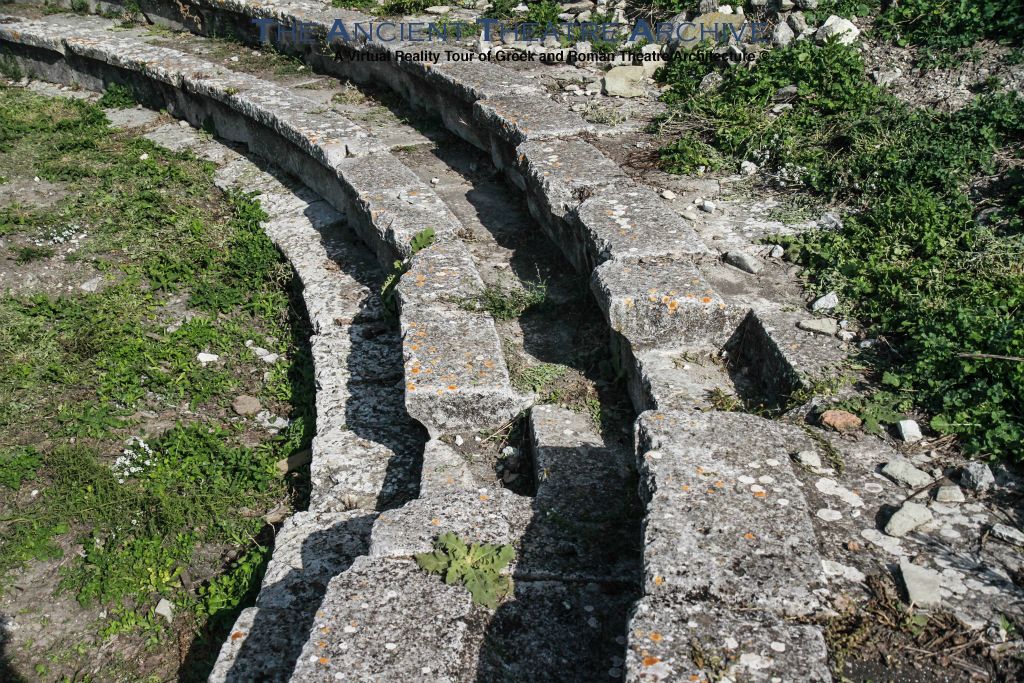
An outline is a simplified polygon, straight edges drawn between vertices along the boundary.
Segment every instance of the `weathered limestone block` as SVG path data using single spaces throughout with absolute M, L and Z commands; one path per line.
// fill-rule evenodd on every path
M 403 502 L 416 496 L 418 492 L 420 462 L 419 458 L 423 445 L 423 436 L 412 426 L 399 425 L 393 429 L 357 427 L 350 429 L 337 425 L 318 423 L 318 432 L 313 441 L 313 452 L 311 466 L 311 491 L 310 509 L 317 511 L 342 511 L 356 508 L 369 509 L 380 509 Z
M 458 431 L 462 429 L 482 430 L 499 428 L 528 406 L 532 398 L 522 396 L 512 388 L 494 323 L 488 315 L 458 310 L 432 309 L 409 307 L 402 314 L 402 329 L 405 360 L 405 405 L 409 414 L 424 425 L 433 434 Z
M 356 323 L 345 328 L 339 326 L 329 335 L 317 335 L 312 338 L 312 351 L 315 361 L 317 380 L 330 381 L 323 376 L 328 373 L 344 375 L 346 385 L 353 382 L 387 382 L 392 384 L 402 378 L 402 362 L 400 339 L 385 323 Z
M 727 395 L 734 395 L 735 390 L 724 364 L 718 357 L 718 352 L 711 348 L 695 346 L 690 348 L 667 350 L 656 349 L 641 351 L 632 358 L 627 358 L 624 367 L 633 368 L 629 383 L 630 396 L 638 410 L 705 410 L 713 407 L 710 397 L 713 392 L 722 392 Z M 629 352 L 628 345 L 624 345 L 627 355 Z
M 546 210 L 565 221 L 585 199 L 631 183 L 621 167 L 588 142 L 578 139 L 556 139 L 527 141 L 517 147 L 517 169 L 526 179 L 528 189 L 539 199 Z
M 463 456 L 439 439 L 430 439 L 424 447 L 420 487 L 420 497 L 431 497 L 455 491 L 464 491 L 476 489 L 479 485 Z
M 304 629 L 295 629 L 295 614 L 294 610 L 264 609 L 253 607 L 242 611 L 221 648 L 217 661 L 208 678 L 208 683 L 236 683 L 242 681 L 264 681 L 270 683 L 283 683 L 290 680 L 291 672 L 287 666 L 282 666 L 282 653 L 299 652 L 309 633 Z
M 734 608 L 756 608 L 780 615 L 804 615 L 819 607 L 813 591 L 822 583 L 820 558 L 801 485 L 791 470 L 790 453 L 815 449 L 815 443 L 800 429 L 741 413 L 650 412 L 640 416 L 637 428 L 641 489 L 647 501 L 644 535 L 645 594 L 673 603 L 709 599 Z
M 578 210 L 578 218 L 594 264 L 611 259 L 664 256 L 700 258 L 711 254 L 694 229 L 691 223 L 676 213 L 668 203 L 647 187 L 635 186 L 620 187 L 616 192 L 601 193 L 584 201 Z
M 359 233 L 375 252 L 382 264 L 389 265 L 395 257 L 406 258 L 411 254 L 410 243 L 417 234 L 428 228 L 433 228 L 436 238 L 441 241 L 451 238 L 460 230 L 461 224 L 441 198 L 409 169 L 388 153 L 370 156 L 351 158 L 335 166 L 339 176 L 354 198 L 355 215 L 347 216 Z
M 399 508 L 382 513 L 374 525 L 369 555 L 376 557 L 406 557 L 431 550 L 433 542 L 440 533 L 451 532 L 477 543 L 515 544 L 525 531 L 532 515 L 530 499 L 513 493 L 506 489 L 493 489 L 482 493 L 475 491 L 457 490 L 430 497 L 420 497 Z
M 398 285 L 403 311 L 410 307 L 437 306 L 457 308 L 463 300 L 478 295 L 485 288 L 467 247 L 459 240 L 434 245 L 416 254 L 413 258 L 409 269 L 402 277 Z
M 368 548 L 370 532 L 376 515 L 360 510 L 335 513 L 299 512 L 287 519 L 276 535 L 273 556 L 267 567 L 256 604 L 258 608 L 289 609 L 308 611 L 311 616 L 323 595 L 330 580 L 349 567 L 355 558 L 365 554 Z
M 446 585 L 439 577 L 429 575 L 412 561 L 363 557 L 331 581 L 296 666 L 291 680 L 307 682 L 344 680 L 355 681 L 468 681 L 474 679 L 486 610 L 473 605 L 470 593 L 462 586 Z
M 798 312 L 786 311 L 774 306 L 755 305 L 743 325 L 742 334 L 736 336 L 740 343 L 729 350 L 734 362 L 756 371 L 747 376 L 760 383 L 759 392 L 768 399 L 783 397 L 795 390 L 837 377 L 848 353 L 848 346 L 837 339 L 800 330 L 796 323 L 807 316 Z
M 732 310 L 711 287 L 693 263 L 684 260 L 644 259 L 607 262 L 596 269 L 591 281 L 592 290 L 612 329 L 626 338 L 636 354 L 638 349 L 654 346 L 668 347 L 701 343 L 720 345 L 729 337 L 747 311 Z
M 594 126 L 588 123 L 579 115 L 545 97 L 525 95 L 505 95 L 478 101 L 474 106 L 475 115 L 478 122 L 514 148 L 524 141 L 563 136 L 571 136 L 594 131 Z
M 832 680 L 828 666 L 828 654 L 822 634 L 816 627 L 788 623 L 760 613 L 722 609 L 719 605 L 683 604 L 666 604 L 646 596 L 635 607 L 629 625 L 625 680 L 631 683 L 726 680 L 761 682 L 788 681 L 828 682 Z

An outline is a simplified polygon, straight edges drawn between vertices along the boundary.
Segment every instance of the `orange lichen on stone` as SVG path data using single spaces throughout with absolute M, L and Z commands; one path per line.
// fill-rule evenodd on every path
M 653 632 L 649 635 L 649 639 L 654 642 L 660 642 L 663 638 L 661 634 L 657 631 Z
M 431 521 L 431 525 L 435 526 L 439 526 L 440 524 L 440 519 L 438 518 L 433 518 Z
M 766 497 L 766 493 L 763 491 L 758 491 L 753 493 L 754 497 L 761 498 L 762 498 Z
M 663 584 L 664 582 L 664 578 L 660 576 L 655 576 L 653 580 L 654 584 L 659 586 Z
M 241 631 L 236 631 L 231 634 L 231 640 L 235 641 L 244 637 L 245 637 L 245 633 Z
M 742 536 L 747 540 L 755 540 L 756 536 L 752 533 L 748 532 Z
M 325 666 L 330 663 L 330 659 L 326 657 L 320 657 L 318 661 L 320 662 L 318 663 Z
M 648 657 L 644 657 L 642 661 L 644 666 L 647 667 L 653 666 L 657 664 L 661 661 L 658 657 L 650 656 L 646 656 Z

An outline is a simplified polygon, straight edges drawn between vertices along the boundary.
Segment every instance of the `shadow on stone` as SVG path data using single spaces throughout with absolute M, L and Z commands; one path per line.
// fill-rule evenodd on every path
M 228 637 L 220 660 L 211 675 L 211 680 L 239 683 L 254 681 L 288 681 L 307 638 L 330 579 L 348 569 L 355 558 L 367 553 L 371 528 L 376 515 L 353 511 L 349 513 L 299 513 L 288 521 L 279 536 L 273 560 L 269 566 L 256 606 L 243 611 Z

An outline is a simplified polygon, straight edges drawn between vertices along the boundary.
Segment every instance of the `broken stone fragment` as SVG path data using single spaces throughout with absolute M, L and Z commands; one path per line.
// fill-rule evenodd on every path
M 850 432 L 860 428 L 862 422 L 860 418 L 853 414 L 847 411 L 834 409 L 825 411 L 821 414 L 820 421 L 821 425 L 832 429 L 838 432 Z
M 815 33 L 815 40 L 819 43 L 823 43 L 834 37 L 843 45 L 849 45 L 855 41 L 859 35 L 860 31 L 851 21 L 832 14 L 825 22 Z
M 966 488 L 982 492 L 992 487 L 995 483 L 994 475 L 988 465 L 982 462 L 971 462 L 964 467 L 961 474 L 961 485 Z
M 933 517 L 929 509 L 924 505 L 907 501 L 890 519 L 884 530 L 886 534 L 895 537 L 902 537 L 917 528 L 931 521 Z
M 940 486 L 936 492 L 935 499 L 937 502 L 944 503 L 961 503 L 966 500 L 960 487 L 954 485 Z
M 1019 547 L 1024 547 L 1024 533 L 1017 529 L 1000 523 L 997 523 L 992 526 L 991 532 L 992 536 L 1006 542 Z
M 724 257 L 725 262 L 739 269 L 752 274 L 756 274 L 763 270 L 763 265 L 759 259 L 744 252 L 737 250 L 725 252 Z
M 830 292 L 814 301 L 811 306 L 811 310 L 815 312 L 832 309 L 837 307 L 839 303 L 837 292 Z
M 838 331 L 838 326 L 835 320 L 827 318 L 816 318 L 812 319 L 802 320 L 797 323 L 797 328 L 807 331 L 827 336 L 834 336 Z
M 941 603 L 940 585 L 942 577 L 938 572 L 912 563 L 902 558 L 900 562 L 900 571 L 910 604 L 923 608 L 938 607 Z
M 606 95 L 630 98 L 643 96 L 645 92 L 643 81 L 646 75 L 642 66 L 619 66 L 613 68 L 606 73 L 603 79 L 603 90 Z
M 897 425 L 897 430 L 902 440 L 908 443 L 913 443 L 921 440 L 923 436 L 919 426 L 917 422 L 913 420 L 900 420 Z
M 882 469 L 882 473 L 899 483 L 914 489 L 926 486 L 932 482 L 931 476 L 919 469 L 903 458 L 897 458 L 888 462 Z
M 235 413 L 241 416 L 250 416 L 258 414 L 262 408 L 260 401 L 255 397 L 248 395 L 240 395 L 233 400 L 232 404 L 232 408 Z

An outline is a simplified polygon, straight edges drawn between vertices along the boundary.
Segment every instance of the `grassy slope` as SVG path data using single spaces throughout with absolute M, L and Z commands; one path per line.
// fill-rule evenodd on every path
M 161 640 L 168 626 L 151 611 L 161 596 L 174 602 L 179 616 L 173 629 L 201 636 L 229 621 L 257 583 L 267 550 L 254 541 L 263 525 L 261 514 L 290 497 L 289 486 L 276 472 L 274 462 L 309 444 L 312 426 L 310 362 L 300 345 L 303 313 L 293 308 L 291 273 L 260 228 L 259 204 L 241 195 L 225 196 L 212 185 L 212 166 L 186 153 L 172 153 L 140 138 L 110 130 L 98 106 L 43 98 L 19 89 L 0 89 L 0 165 L 8 176 L 66 183 L 71 194 L 53 207 L 14 206 L 0 209 L 0 233 L 46 242 L 69 230 L 89 235 L 69 257 L 92 264 L 112 280 L 102 291 L 51 298 L 43 295 L 0 298 L 0 442 L 0 528 L 0 577 L 22 564 L 59 557 L 62 546 L 82 544 L 82 556 L 65 562 L 60 586 L 84 604 L 107 608 L 108 617 L 96 625 L 102 635 L 141 631 Z M 265 405 L 295 421 L 276 438 L 235 420 L 225 408 L 238 393 L 257 394 Z M 177 424 L 144 444 L 126 439 L 142 434 L 144 420 L 154 415 Z M 247 339 L 288 358 L 268 367 L 244 347 Z M 170 301 L 185 298 L 191 317 L 169 332 Z M 223 361 L 204 367 L 195 359 L 198 352 L 219 353 Z
M 879 391 L 857 408 L 871 418 L 889 421 L 915 406 L 932 413 L 932 428 L 957 435 L 968 452 L 993 456 L 1020 457 L 1019 443 L 1024 436 L 1024 363 L 1012 360 L 961 357 L 961 353 L 1024 357 L 1024 326 L 1019 325 L 1024 294 L 1022 219 L 1024 179 L 1020 169 L 1024 131 L 1024 99 L 991 82 L 970 106 L 955 115 L 908 107 L 869 82 L 856 49 L 836 44 L 820 46 L 804 41 L 766 53 L 752 70 L 728 69 L 719 88 L 697 95 L 697 87 L 709 67 L 696 62 L 673 62 L 661 75 L 672 87 L 664 98 L 672 107 L 663 124 L 680 137 L 661 151 L 663 168 L 685 174 L 700 166 L 721 167 L 746 159 L 758 163 L 777 184 L 842 202 L 850 208 L 842 231 L 809 234 L 791 241 L 789 256 L 803 264 L 818 290 L 838 289 L 846 303 L 846 313 L 861 319 L 871 335 L 887 340 L 865 359 L 878 372 Z M 790 109 L 772 116 L 776 91 L 792 84 L 799 86 Z

